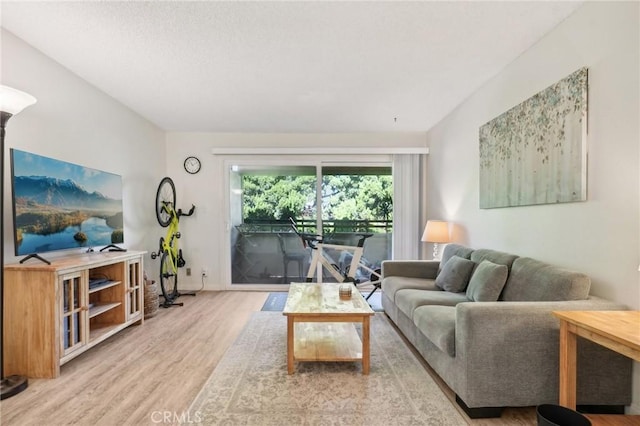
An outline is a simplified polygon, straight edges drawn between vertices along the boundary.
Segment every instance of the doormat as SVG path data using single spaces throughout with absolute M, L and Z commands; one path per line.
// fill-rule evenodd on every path
M 268 296 L 261 310 L 262 311 L 283 311 L 285 306 L 288 294 L 287 292 L 271 292 Z

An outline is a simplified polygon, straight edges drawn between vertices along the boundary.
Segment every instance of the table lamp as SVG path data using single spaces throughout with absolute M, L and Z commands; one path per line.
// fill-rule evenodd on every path
M 438 246 L 439 243 L 447 243 L 450 241 L 449 236 L 449 226 L 448 222 L 439 220 L 428 220 L 421 240 L 424 242 L 434 243 L 433 254 L 433 259 L 439 259 Z

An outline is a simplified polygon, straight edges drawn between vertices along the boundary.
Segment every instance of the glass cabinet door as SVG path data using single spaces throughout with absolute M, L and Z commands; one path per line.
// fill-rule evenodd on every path
M 82 272 L 78 272 L 60 276 L 60 286 L 62 291 L 61 304 L 61 345 L 63 357 L 86 344 L 88 337 L 88 306 L 87 308 L 86 280 Z
M 142 273 L 142 265 L 140 260 L 131 260 L 127 262 L 127 287 L 126 289 L 127 293 L 126 300 L 127 306 L 126 310 L 127 316 L 127 321 L 142 314 L 142 296 L 143 289 L 142 284 L 143 280 Z

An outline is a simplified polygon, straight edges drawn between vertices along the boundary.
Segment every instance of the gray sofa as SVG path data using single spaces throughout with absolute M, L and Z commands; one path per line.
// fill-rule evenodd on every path
M 561 269 L 536 260 L 487 249 L 474 250 L 460 245 L 450 244 L 445 247 L 441 261 L 385 261 L 382 265 L 382 304 L 385 312 L 433 369 L 455 393 L 457 402 L 472 418 L 500 416 L 502 407 L 533 406 L 545 403 L 558 403 L 559 324 L 551 311 L 562 310 L 625 310 L 626 306 L 589 295 L 590 280 L 586 275 Z M 577 401 L 584 409 L 602 412 L 619 412 L 631 403 L 631 360 L 583 339 L 579 339 Z

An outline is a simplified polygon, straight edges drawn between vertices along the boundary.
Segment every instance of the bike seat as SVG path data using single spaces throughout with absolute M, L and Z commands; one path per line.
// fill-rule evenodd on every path
M 374 235 L 373 233 L 362 233 L 358 234 L 355 234 L 360 237 L 357 244 L 358 247 L 363 247 L 365 240 L 370 237 Z

